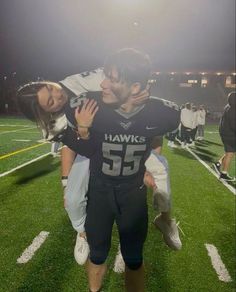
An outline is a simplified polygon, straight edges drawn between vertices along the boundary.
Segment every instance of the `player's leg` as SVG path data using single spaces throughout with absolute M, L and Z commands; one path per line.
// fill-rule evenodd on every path
M 145 276 L 144 265 L 142 264 L 137 270 L 129 269 L 126 265 L 125 274 L 125 281 L 126 291 L 131 292 L 143 292 L 145 291 L 145 287 L 144 276 Z
M 222 172 L 223 172 L 227 173 L 229 169 L 230 165 L 231 162 L 234 155 L 234 152 L 226 152 L 224 158 L 222 162 Z
M 236 179 L 232 177 L 228 174 L 228 171 L 230 167 L 231 162 L 234 156 L 234 152 L 226 152 L 223 160 L 222 161 L 222 165 L 221 169 L 220 178 L 225 180 L 228 181 L 233 181 Z
M 231 137 L 225 136 L 222 135 L 221 137 L 224 147 L 225 153 L 222 160 L 221 165 L 220 178 L 225 180 L 228 181 L 233 181 L 236 179 L 230 176 L 229 177 L 228 171 L 230 167 L 230 165 L 236 150 L 236 141 L 235 137 Z
M 199 140 L 203 140 L 204 134 L 204 126 L 202 125 L 198 125 L 198 135 L 197 139 Z
M 221 172 L 221 168 L 223 160 L 224 160 L 225 154 L 220 158 L 220 159 L 212 164 L 212 166 L 219 175 Z
M 116 196 L 120 211 L 116 218 L 116 220 L 120 237 L 121 251 L 126 265 L 125 274 L 125 282 L 126 290 L 130 292 L 136 291 L 140 292 L 144 292 L 144 278 L 143 255 L 143 247 L 147 234 L 148 221 L 146 195 L 146 187 L 142 185 L 142 181 L 133 186 L 122 188 L 116 192 Z
M 77 155 L 71 169 L 69 174 L 68 179 L 67 185 L 64 191 L 64 196 L 65 208 L 71 221 L 73 228 L 78 232 L 75 245 L 74 252 L 74 256 L 78 264 L 82 265 L 86 262 L 89 252 L 89 247 L 86 238 L 85 227 L 84 227 L 86 216 L 86 211 L 87 199 L 86 194 L 88 190 L 89 174 L 89 161 L 87 158 Z
M 98 291 L 101 289 L 102 283 L 106 270 L 106 266 L 105 262 L 110 248 L 111 242 L 111 236 L 112 228 L 114 221 L 114 216 L 111 203 L 109 198 L 112 197 L 113 193 L 112 186 L 107 187 L 98 179 L 91 177 L 89 184 L 88 201 L 87 210 L 87 214 L 85 226 L 87 237 L 90 249 L 90 253 L 89 258 L 87 265 L 87 272 L 90 291 Z

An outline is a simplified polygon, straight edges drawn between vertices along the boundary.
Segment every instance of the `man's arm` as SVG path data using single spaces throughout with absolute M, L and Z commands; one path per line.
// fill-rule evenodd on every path
M 78 154 L 86 157 L 89 158 L 93 155 L 96 150 L 97 141 L 96 140 L 93 136 L 93 135 L 87 139 L 80 138 L 79 136 L 72 128 L 68 127 L 62 141 L 65 145 L 69 147 L 70 149 L 71 150 Z

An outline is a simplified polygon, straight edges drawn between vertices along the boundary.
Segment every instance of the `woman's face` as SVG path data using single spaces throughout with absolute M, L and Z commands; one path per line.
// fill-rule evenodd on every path
M 46 112 L 52 113 L 60 111 L 68 100 L 68 98 L 65 92 L 59 84 L 51 82 L 48 82 L 48 84 L 41 88 L 37 93 L 39 105 L 40 105 L 42 109 Z

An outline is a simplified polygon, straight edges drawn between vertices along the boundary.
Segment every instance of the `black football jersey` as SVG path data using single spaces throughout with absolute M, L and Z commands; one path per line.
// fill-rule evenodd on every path
M 158 98 L 152 97 L 143 105 L 138 107 L 131 113 L 124 112 L 120 109 L 115 109 L 103 103 L 101 97 L 101 92 L 97 93 L 87 93 L 87 97 L 97 100 L 99 108 L 90 131 L 91 136 L 89 140 L 78 139 L 72 130 L 68 131 L 67 137 L 65 143 L 71 148 L 81 154 L 90 158 L 90 169 L 92 174 L 103 176 L 108 179 L 119 180 L 125 180 L 137 177 L 142 177 L 145 170 L 144 163 L 150 152 L 150 143 L 152 138 L 156 136 L 161 136 L 177 128 L 179 124 L 180 113 L 178 107 L 171 102 Z M 74 115 L 74 109 L 73 105 L 80 106 L 81 101 L 77 99 L 77 104 L 73 99 L 66 109 L 66 114 L 70 124 L 76 126 Z

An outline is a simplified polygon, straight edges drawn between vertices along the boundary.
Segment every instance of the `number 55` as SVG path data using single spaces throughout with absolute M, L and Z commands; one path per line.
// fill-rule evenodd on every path
M 121 174 L 124 176 L 126 176 L 134 174 L 139 170 L 140 163 L 142 156 L 143 155 L 139 153 L 135 154 L 135 152 L 140 152 L 140 151 L 144 152 L 146 149 L 146 145 L 127 145 L 124 159 L 124 163 L 128 163 L 132 165 L 128 166 L 123 166 L 123 169 L 122 166 L 122 156 L 111 154 L 112 151 L 118 151 L 122 152 L 123 148 L 123 144 L 119 144 L 105 143 L 104 141 L 102 149 L 103 153 L 103 157 L 109 159 L 110 161 L 109 163 L 103 162 L 102 171 L 104 174 L 112 176 L 118 176 Z

